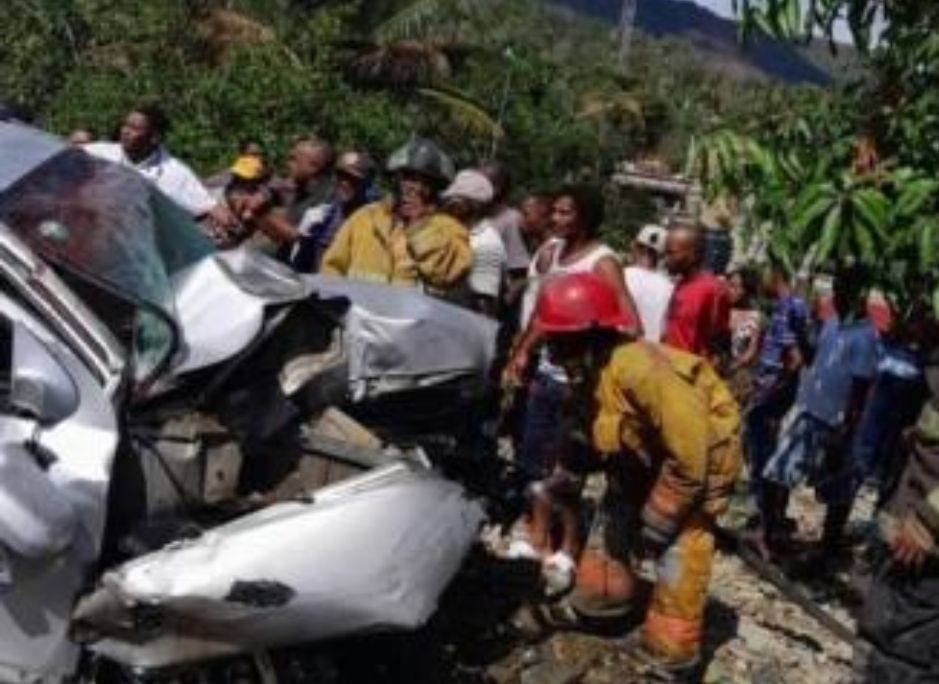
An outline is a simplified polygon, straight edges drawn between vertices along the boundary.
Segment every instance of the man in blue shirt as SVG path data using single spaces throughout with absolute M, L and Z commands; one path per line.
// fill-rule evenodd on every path
M 844 486 L 833 486 L 839 479 L 831 477 L 844 467 L 845 459 L 850 457 L 851 437 L 858 422 L 879 363 L 879 345 L 875 327 L 865 317 L 862 294 L 864 278 L 860 268 L 849 268 L 837 274 L 834 285 L 834 303 L 837 314 L 823 324 L 812 364 L 803 375 L 795 405 L 794 420 L 787 428 L 778 448 L 764 468 L 763 476 L 789 489 L 803 481 L 817 487 L 820 498 L 827 504 L 823 543 L 833 543 L 839 540 L 850 509 L 849 493 Z
M 784 531 L 783 526 L 788 491 L 763 478 L 763 469 L 776 448 L 778 425 L 793 404 L 798 386 L 799 373 L 807 362 L 809 330 L 809 315 L 806 303 L 793 293 L 788 273 L 782 264 L 774 263 L 770 269 L 765 286 L 774 303 L 768 327 L 763 339 L 753 395 L 745 417 L 745 441 L 750 473 L 750 488 L 759 512 L 758 524 L 754 534 L 757 545 L 765 554 Z

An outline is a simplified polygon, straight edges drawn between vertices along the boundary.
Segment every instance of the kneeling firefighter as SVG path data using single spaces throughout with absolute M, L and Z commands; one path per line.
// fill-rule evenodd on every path
M 741 465 L 739 410 L 731 394 L 708 363 L 697 356 L 648 342 L 627 340 L 620 331 L 626 319 L 611 288 L 594 274 L 578 273 L 559 277 L 545 285 L 534 314 L 555 362 L 567 369 L 574 390 L 592 405 L 592 442 L 603 461 L 608 481 L 604 545 L 589 543 L 578 565 L 577 584 L 568 602 L 581 615 L 592 617 L 628 612 L 637 603 L 636 588 L 639 584 L 628 561 L 651 558 L 655 563 L 656 579 L 641 635 L 641 649 L 666 668 L 693 668 L 699 660 L 703 615 L 714 554 L 713 522 L 724 509 Z

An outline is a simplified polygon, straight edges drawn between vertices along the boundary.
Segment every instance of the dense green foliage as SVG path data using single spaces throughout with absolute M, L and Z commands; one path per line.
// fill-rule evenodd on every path
M 361 145 L 382 157 L 415 132 L 437 137 L 464 165 L 494 155 L 508 162 L 520 186 L 542 188 L 575 178 L 606 178 L 618 161 L 639 156 L 656 156 L 681 169 L 690 137 L 727 125 L 737 126 L 788 107 L 792 89 L 727 80 L 697 64 L 685 45 L 637 38 L 627 75 L 618 69 L 609 28 L 572 15 L 558 18 L 546 4 L 527 0 L 309 0 L 15 0 L 0 26 L 0 99 L 18 100 L 36 113 L 39 123 L 61 133 L 86 126 L 107 137 L 133 102 L 159 100 L 175 120 L 169 143 L 174 151 L 206 174 L 227 164 L 241 139 L 259 139 L 278 162 L 295 135 L 314 131 L 344 145 Z M 649 216 L 650 205 L 611 191 L 611 231 L 623 242 L 627 231 Z
M 832 34 L 835 16 L 846 16 L 857 48 L 866 61 L 870 77 L 847 88 L 839 100 L 802 108 L 798 114 L 752 130 L 727 130 L 706 139 L 702 160 L 714 192 L 729 191 L 748 198 L 756 228 L 768 236 L 773 251 L 783 259 L 814 267 L 852 262 L 869 266 L 871 284 L 882 288 L 905 319 L 919 315 L 929 307 L 939 316 L 939 181 L 935 175 L 939 164 L 939 79 L 939 5 L 925 0 L 817 0 L 804 12 L 804 4 L 794 0 L 742 1 L 746 29 L 758 28 L 795 40 L 807 40 L 819 28 Z

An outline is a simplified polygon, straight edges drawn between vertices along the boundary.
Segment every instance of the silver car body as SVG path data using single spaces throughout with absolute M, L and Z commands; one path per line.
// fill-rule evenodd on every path
M 457 571 L 483 521 L 483 510 L 456 484 L 443 479 L 423 467 L 400 462 L 317 491 L 311 500 L 276 504 L 205 533 L 196 539 L 177 543 L 124 565 L 104 575 L 100 591 L 79 606 L 78 619 L 91 621 L 106 632 L 110 625 L 117 633 L 134 609 L 145 608 L 160 615 L 161 630 L 134 640 L 101 639 L 92 648 L 110 657 L 136 667 L 158 667 L 207 657 L 389 629 L 413 629 L 423 624 L 435 609 L 437 598 Z
M 312 494 L 312 501 L 279 503 L 110 570 L 79 608 L 79 619 L 96 633 L 86 646 L 125 663 L 144 667 L 196 660 L 219 654 L 387 628 L 412 628 L 425 621 L 471 545 L 484 514 L 462 489 L 421 466 L 399 462 Z M 22 179 L 60 158 L 101 172 L 102 191 L 87 177 L 75 203 L 101 225 L 107 225 L 109 211 L 136 211 L 121 220 L 157 221 L 158 214 L 176 210 L 130 171 L 85 160 L 50 136 L 18 124 L 0 123 L 0 211 L 0 259 L 0 315 L 27 327 L 48 349 L 78 388 L 79 405 L 69 417 L 43 430 L 21 416 L 0 412 L 0 470 L 14 475 L 0 481 L 0 519 L 29 522 L 0 541 L 0 548 L 16 547 L 28 553 L 11 555 L 13 586 L 0 597 L 0 682 L 59 681 L 74 674 L 80 648 L 68 637 L 75 601 L 92 580 L 104 533 L 111 480 L 120 434 L 117 418 L 129 385 L 139 380 L 141 350 L 127 349 L 37 254 L 48 243 L 54 250 L 74 239 L 85 240 L 61 213 L 63 198 L 40 187 L 27 199 L 15 197 Z M 168 379 L 231 359 L 259 336 L 267 308 L 314 296 L 344 296 L 352 301 L 343 325 L 351 392 L 359 399 L 463 376 L 482 376 L 493 355 L 495 327 L 483 318 L 408 291 L 297 276 L 284 267 L 249 250 L 203 254 L 198 244 L 180 258 L 178 271 L 160 273 L 149 259 L 148 281 L 132 295 L 162 309 L 180 330 L 181 344 L 162 373 Z M 148 258 L 149 243 L 124 230 L 92 247 L 106 252 L 119 286 L 125 259 Z M 157 610 L 165 619 L 163 631 L 145 635 L 114 630 L 115 618 L 143 609 Z M 43 470 L 17 461 L 30 439 L 53 458 Z M 29 228 L 11 222 L 23 209 L 45 211 L 52 217 Z M 158 330 L 147 339 L 158 347 L 165 341 Z M 108 279 L 107 267 L 89 275 Z M 73 525 L 62 521 L 71 512 Z
M 36 506 L 25 506 L 24 490 L 31 485 L 19 479 L 0 478 L 0 518 L 18 516 L 20 527 L 32 529 L 37 550 L 49 545 L 46 531 L 61 526 L 56 522 L 64 508 L 75 513 L 74 528 L 66 548 L 60 552 L 28 558 L 18 554 L 8 554 L 12 572 L 12 587 L 0 597 L 0 682 L 58 681 L 74 672 L 79 650 L 68 638 L 72 606 L 99 554 L 104 531 L 108 489 L 118 438 L 117 422 L 112 402 L 121 380 L 123 357 L 119 345 L 70 294 L 66 287 L 7 230 L 0 225 L 0 271 L 20 296 L 16 298 L 0 293 L 0 316 L 24 325 L 44 342 L 77 386 L 80 401 L 77 410 L 66 420 L 37 434 L 32 420 L 0 413 L 0 448 L 9 472 L 47 478 L 32 484 L 37 490 L 46 492 L 50 499 Z M 29 438 L 36 438 L 43 449 L 56 456 L 56 461 L 44 472 L 34 468 L 21 447 Z M 89 361 L 84 364 L 76 350 L 83 350 Z M 42 320 L 30 311 L 44 312 Z

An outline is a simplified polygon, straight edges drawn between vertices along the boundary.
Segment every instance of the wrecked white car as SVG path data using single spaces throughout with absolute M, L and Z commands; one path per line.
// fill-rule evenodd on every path
M 474 423 L 473 404 L 492 360 L 495 329 L 479 316 L 409 291 L 299 275 L 248 249 L 218 253 L 180 210 L 134 172 L 90 157 L 33 128 L 0 122 L 0 616 L 0 681 L 59 681 L 84 676 L 103 658 L 136 672 L 379 630 L 412 629 L 426 622 L 476 537 L 484 512 L 461 486 L 430 469 L 427 456 L 467 446 L 460 426 Z

